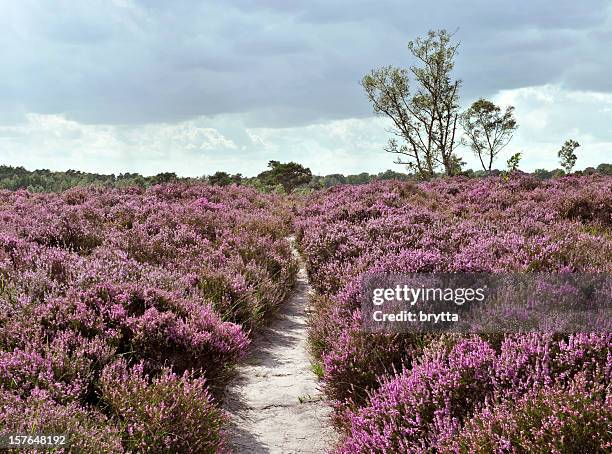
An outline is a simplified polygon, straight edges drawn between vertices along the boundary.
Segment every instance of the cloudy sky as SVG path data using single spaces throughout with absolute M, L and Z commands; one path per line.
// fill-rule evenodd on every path
M 375 118 L 358 82 L 370 69 L 384 65 L 410 66 L 407 42 L 430 29 L 445 28 L 455 31 L 461 44 L 454 76 L 463 80 L 462 103 L 466 106 L 479 97 L 487 97 L 502 105 L 514 104 L 520 128 L 497 166 L 501 167 L 510 154 L 522 150 L 524 170 L 557 167 L 556 151 L 566 138 L 580 141 L 578 169 L 612 160 L 612 2 L 604 0 L 505 0 L 372 1 L 298 0 L 227 0 L 222 2 L 195 0 L 72 0 L 0 0 L 0 163 L 58 170 L 75 169 L 108 173 L 135 171 L 148 175 L 170 170 L 189 177 L 225 170 L 253 176 L 265 168 L 268 159 L 300 161 L 318 174 L 376 172 L 389 168 L 402 170 L 382 148 L 388 137 L 386 120 Z M 464 149 L 465 159 L 476 169 L 476 161 Z

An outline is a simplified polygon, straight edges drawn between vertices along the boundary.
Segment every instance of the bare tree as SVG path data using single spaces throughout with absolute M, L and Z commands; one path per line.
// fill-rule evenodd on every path
M 458 92 L 460 81 L 453 81 L 450 76 L 454 66 L 454 60 L 459 44 L 451 44 L 452 35 L 445 30 L 429 31 L 425 38 L 418 38 L 408 43 L 408 48 L 418 64 L 406 69 L 389 66 L 374 70 L 363 78 L 361 83 L 376 113 L 391 118 L 393 125 L 391 131 L 396 137 L 390 139 L 385 150 L 398 155 L 396 163 L 406 165 L 425 179 L 432 177 L 439 166 L 443 167 L 447 176 L 457 174 L 459 160 L 454 151 L 457 145 L 456 134 L 459 112 Z M 410 89 L 411 77 L 416 87 L 414 94 Z
M 501 108 L 490 101 L 484 99 L 480 99 L 473 103 L 469 109 L 461 115 L 461 124 L 466 136 L 463 143 L 470 146 L 472 150 L 479 159 L 482 166 L 485 171 L 491 172 L 493 162 L 499 153 L 509 142 L 518 126 L 513 114 L 515 108 L 509 105 L 503 113 Z

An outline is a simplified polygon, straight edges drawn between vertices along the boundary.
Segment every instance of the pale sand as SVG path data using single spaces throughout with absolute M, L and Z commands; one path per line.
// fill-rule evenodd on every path
M 225 391 L 224 408 L 231 414 L 232 424 L 229 430 L 232 450 L 237 453 L 323 453 L 334 447 L 336 436 L 329 423 L 329 411 L 318 388 L 317 379 L 312 371 L 307 342 L 307 316 L 308 294 L 311 289 L 302 261 L 294 291 L 270 322 L 254 339 L 247 357 L 237 368 L 237 375 Z

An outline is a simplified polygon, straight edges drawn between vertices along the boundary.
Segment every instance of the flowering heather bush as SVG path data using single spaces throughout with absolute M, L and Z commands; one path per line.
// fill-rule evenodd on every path
M 350 416 L 350 436 L 338 452 L 371 452 L 370 447 L 379 452 L 425 452 L 435 445 L 440 434 L 455 430 L 462 418 L 489 394 L 492 388 L 491 377 L 496 354 L 485 341 L 476 338 L 461 340 L 448 352 L 444 344 L 426 350 L 415 365 L 400 375 L 383 383 L 380 389 L 372 396 L 368 406 Z
M 244 188 L 174 184 L 139 190 L 72 189 L 61 194 L 34 195 L 24 191 L 0 193 L 0 394 L 3 422 L 0 427 L 64 427 L 85 447 L 99 435 L 109 447 L 102 452 L 149 449 L 159 453 L 177 448 L 182 452 L 213 452 L 223 444 L 219 427 L 225 421 L 208 391 L 222 387 L 226 370 L 245 352 L 251 331 L 283 300 L 294 281 L 296 265 L 285 237 L 289 232 L 288 213 L 281 199 Z
M 121 437 L 118 429 L 105 415 L 94 409 L 86 409 L 74 401 L 66 405 L 57 404 L 50 395 L 42 390 L 35 390 L 29 398 L 25 399 L 4 390 L 0 396 L 0 429 L 9 433 L 69 434 L 69 441 L 72 452 L 119 453 L 124 452 Z M 56 452 L 64 452 L 62 449 Z
M 515 400 L 508 400 L 494 406 L 487 406 L 467 422 L 460 433 L 448 439 L 445 445 L 441 447 L 440 452 L 459 453 L 520 452 L 553 453 L 580 452 L 597 453 L 608 453 L 612 448 L 612 435 L 610 431 L 612 424 L 612 399 L 609 392 L 603 396 L 589 393 L 579 387 L 567 390 L 555 388 L 533 391 Z
M 347 434 L 339 452 L 415 452 L 441 447 L 448 434 L 456 434 L 472 416 L 486 406 L 518 401 L 525 393 L 544 393 L 551 386 L 563 394 L 578 381 L 584 381 L 584 389 L 610 386 L 612 337 L 603 334 L 551 335 L 484 335 L 478 340 L 448 335 L 437 341 L 433 336 L 368 334 L 363 331 L 360 308 L 363 277 L 368 272 L 416 273 L 421 272 L 595 272 L 612 272 L 612 178 L 603 176 L 567 177 L 543 182 L 523 175 L 505 182 L 500 177 L 475 180 L 456 178 L 415 185 L 397 182 L 377 182 L 366 185 L 337 187 L 312 195 L 294 225 L 316 294 L 314 301 L 315 313 L 311 318 L 311 343 L 323 366 L 323 387 L 336 411 L 335 423 Z M 469 368 L 474 364 L 491 374 L 482 375 Z M 603 406 L 601 398 L 588 405 Z
M 144 374 L 142 363 L 129 369 L 124 361 L 121 360 L 109 366 L 103 371 L 100 385 L 103 401 L 108 411 L 117 418 L 124 442 L 124 447 L 133 452 L 145 452 L 154 448 L 156 452 L 218 452 L 224 448 L 221 433 L 221 425 L 226 421 L 220 410 L 215 407 L 205 385 L 205 380 L 201 378 L 192 378 L 187 372 L 181 377 L 166 369 L 157 377 L 152 380 Z
M 486 403 L 513 402 L 533 393 L 547 394 L 549 386 L 562 393 L 567 387 L 570 391 L 580 384 L 580 392 L 586 396 L 599 396 L 599 406 L 604 406 L 605 387 L 609 386 L 612 363 L 610 349 L 612 334 L 573 335 L 566 339 L 556 340 L 554 335 L 509 335 L 498 354 L 488 342 L 478 337 L 463 339 L 450 337 L 432 342 L 412 367 L 393 377 L 384 379 L 381 387 L 372 394 L 367 405 L 349 414 L 349 435 L 338 452 L 371 452 L 372 447 L 382 452 L 428 452 L 432 447 L 439 449 L 461 429 L 463 422 Z M 595 440 L 605 434 L 592 431 L 589 436 Z

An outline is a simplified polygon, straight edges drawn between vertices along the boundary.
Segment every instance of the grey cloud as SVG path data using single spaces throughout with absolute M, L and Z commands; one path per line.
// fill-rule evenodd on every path
M 386 64 L 409 65 L 406 41 L 432 28 L 458 29 L 457 37 L 462 43 L 455 75 L 464 80 L 463 95 L 465 99 L 492 95 L 500 90 L 559 82 L 572 89 L 612 91 L 612 80 L 608 75 L 612 60 L 608 50 L 612 16 L 608 1 L 594 0 L 586 4 L 568 0 L 494 2 L 482 0 L 425 2 L 417 1 L 295 1 L 235 0 L 225 3 L 181 0 L 174 2 L 144 0 L 140 2 L 17 2 L 0 19 L 0 27 L 7 32 L 0 39 L 0 53 L 5 81 L 0 81 L 0 121 L 11 121 L 26 112 L 59 113 L 83 123 L 132 124 L 181 121 L 198 116 L 241 114 L 251 126 L 280 127 L 370 115 L 370 108 L 357 82 L 371 68 Z

